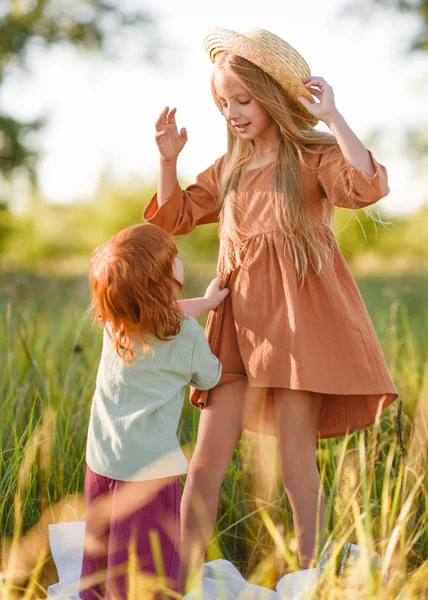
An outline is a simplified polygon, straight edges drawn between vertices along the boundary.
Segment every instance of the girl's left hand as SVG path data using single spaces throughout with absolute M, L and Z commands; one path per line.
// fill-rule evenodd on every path
M 300 96 L 298 99 L 308 111 L 317 118 L 329 125 L 333 117 L 338 114 L 338 111 L 334 99 L 334 92 L 332 87 L 321 77 L 315 76 L 303 77 L 302 81 L 311 94 L 320 101 L 311 103 L 311 101 L 304 97 Z

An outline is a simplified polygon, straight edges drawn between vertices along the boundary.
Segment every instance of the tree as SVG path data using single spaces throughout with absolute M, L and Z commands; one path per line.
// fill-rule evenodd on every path
M 428 0 L 358 0 L 345 5 L 344 13 L 370 18 L 373 14 L 373 9 L 378 8 L 385 12 L 389 11 L 396 14 L 409 15 L 415 18 L 415 28 L 409 41 L 407 48 L 408 52 L 413 53 L 426 54 L 428 59 Z M 428 124 L 424 119 L 424 115 L 417 115 L 415 116 L 416 125 L 410 128 L 405 132 L 406 138 L 407 152 L 415 162 L 417 172 L 425 174 L 428 161 Z
M 375 5 L 381 7 L 405 14 L 414 15 L 418 18 L 419 26 L 409 44 L 409 51 L 419 51 L 428 52 L 428 0 L 359 0 L 345 7 L 347 12 L 370 16 Z
M 102 52 L 110 58 L 117 58 L 127 52 L 127 43 L 136 41 L 142 56 L 147 59 L 156 58 L 157 34 L 153 18 L 144 10 L 126 10 L 127 0 L 1 0 L 0 13 L 0 87 L 15 69 L 26 68 L 28 57 L 36 44 L 47 48 L 67 44 L 89 52 Z M 39 119 L 32 122 L 21 122 L 2 112 L 0 106 L 0 179 L 10 180 L 13 171 L 19 167 L 26 170 L 35 183 L 35 168 L 37 155 L 30 147 L 28 141 L 29 134 L 43 127 L 43 121 Z

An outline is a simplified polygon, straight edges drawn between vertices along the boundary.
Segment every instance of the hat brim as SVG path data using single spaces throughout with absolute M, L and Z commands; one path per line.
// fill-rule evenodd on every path
M 299 112 L 314 125 L 318 123 L 318 119 L 307 110 L 298 99 L 300 95 L 305 98 L 314 103 L 313 96 L 303 83 L 302 78 L 310 75 L 310 68 L 298 52 L 284 40 L 267 32 L 262 32 L 268 34 L 271 47 L 243 34 L 231 30 L 220 28 L 216 28 L 209 31 L 204 40 L 204 46 L 213 64 L 218 55 L 223 52 L 232 53 L 251 62 L 266 72 L 279 83 L 293 101 Z

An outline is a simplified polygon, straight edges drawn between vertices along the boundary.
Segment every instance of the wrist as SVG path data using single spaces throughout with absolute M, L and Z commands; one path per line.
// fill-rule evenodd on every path
M 175 168 L 177 164 L 178 155 L 172 159 L 168 160 L 164 159 L 161 155 L 160 160 L 161 166 L 165 168 Z
M 200 299 L 201 301 L 201 305 L 202 309 L 204 312 L 204 314 L 210 311 L 213 307 L 213 305 L 209 298 L 208 298 L 204 296 L 204 297 Z
M 178 304 L 180 308 L 183 313 L 191 316 L 197 319 L 207 313 L 211 308 L 208 304 L 206 298 L 199 297 L 197 298 L 190 298 L 179 300 Z
M 324 121 L 325 123 L 330 129 L 333 132 L 338 129 L 345 124 L 345 120 L 343 116 L 339 111 L 335 111 L 335 112 L 328 115 Z

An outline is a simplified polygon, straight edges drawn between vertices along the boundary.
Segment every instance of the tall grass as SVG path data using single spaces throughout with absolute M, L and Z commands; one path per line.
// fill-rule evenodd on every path
M 2 551 L 0 597 L 5 599 L 19 593 L 26 598 L 42 597 L 43 588 L 55 581 L 55 570 L 49 558 L 47 523 L 83 518 L 84 444 L 99 355 L 101 339 L 85 312 L 89 300 L 86 278 L 52 279 L 18 273 L 2 274 L 0 281 L 0 394 L 0 430 L 2 451 L 0 466 L 0 515 Z M 318 443 L 317 458 L 327 502 L 328 528 L 326 542 L 319 546 L 319 558 L 329 549 L 330 559 L 312 596 L 318 598 L 428 598 L 428 518 L 427 432 L 428 375 L 423 373 L 428 356 L 428 328 L 425 311 L 428 283 L 425 277 L 408 275 L 399 277 L 371 277 L 358 281 L 404 404 L 401 446 L 398 439 L 396 418 L 398 403 L 386 411 L 374 428 L 346 437 Z M 290 507 L 278 476 L 278 451 L 275 439 L 246 432 L 238 446 L 222 489 L 216 533 L 208 550 L 208 559 L 223 557 L 233 562 L 248 580 L 272 588 L 282 574 L 299 568 Z M 179 430 L 181 443 L 190 447 L 195 443 L 199 413 L 186 402 Z M 344 577 L 339 577 L 341 556 L 347 540 L 367 549 L 359 564 Z M 207 282 L 192 272 L 187 284 L 187 295 L 199 294 Z M 381 555 L 381 569 L 377 570 L 373 560 L 374 551 Z

